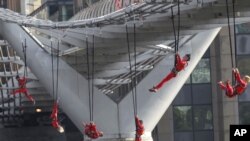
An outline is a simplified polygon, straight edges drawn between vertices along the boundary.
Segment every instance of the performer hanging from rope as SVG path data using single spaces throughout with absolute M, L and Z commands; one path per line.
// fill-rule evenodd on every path
M 17 95 L 15 94 L 20 94 L 20 93 L 25 95 L 32 103 L 33 101 L 34 106 L 35 104 L 35 100 L 34 99 L 29 93 L 26 87 L 27 78 L 23 76 L 21 79 L 18 74 L 16 77 L 16 78 L 18 82 L 19 88 L 18 89 L 13 91 L 11 94 Z
M 83 122 L 84 130 L 84 134 L 88 136 L 88 137 L 92 139 L 96 139 L 103 136 L 103 132 L 102 132 L 98 130 L 97 129 L 96 124 L 93 122 L 88 123 L 90 124 L 84 124 Z
M 143 121 L 138 118 L 138 116 L 135 117 L 136 127 L 136 137 L 135 141 L 142 141 L 141 137 L 144 133 L 145 128 L 144 130 L 144 128 Z
M 176 62 L 174 67 L 170 73 L 163 79 L 162 80 L 162 81 L 152 88 L 148 90 L 151 92 L 156 92 L 167 82 L 173 78 L 177 76 L 178 72 L 182 71 L 188 64 L 188 62 L 190 59 L 190 54 L 187 54 L 181 59 L 179 54 L 177 52 L 175 55 L 175 61 L 176 59 L 175 63 Z
M 52 123 L 52 127 L 56 129 L 61 133 L 65 132 L 64 131 L 64 128 L 59 124 L 58 117 L 58 101 L 54 103 L 51 115 L 50 116 L 51 120 L 52 119 L 51 125 Z
M 189 59 L 190 61 L 190 54 L 187 54 L 181 59 L 180 55 L 178 53 L 179 46 L 180 24 L 180 1 L 178 0 L 178 5 L 177 3 L 178 9 L 178 14 L 177 12 L 178 18 L 178 23 L 177 36 L 176 38 L 175 23 L 173 9 L 173 7 L 171 7 L 171 15 L 172 15 L 171 19 L 173 27 L 173 29 L 175 40 L 175 65 L 171 72 L 159 83 L 155 86 L 152 88 L 148 90 L 151 92 L 157 92 L 163 85 L 164 84 L 173 78 L 177 76 L 178 72 L 182 71 L 188 64 Z
M 233 73 L 236 79 L 236 84 L 233 86 L 231 85 L 229 80 L 227 80 L 225 84 L 222 81 L 218 82 L 218 83 L 222 90 L 224 90 L 227 97 L 231 98 L 235 96 L 240 95 L 244 92 L 247 87 L 247 85 L 250 81 L 250 77 L 247 75 L 245 75 L 245 76 L 241 78 L 239 71 L 237 68 L 234 68 L 233 71 Z
M 89 53 L 88 36 L 86 39 L 86 43 L 87 51 L 86 49 L 87 61 L 87 66 L 88 84 L 89 102 L 90 119 L 90 123 L 88 124 L 84 124 L 83 122 L 84 130 L 84 134 L 88 136 L 88 137 L 92 139 L 96 139 L 103 136 L 103 132 L 99 131 L 96 126 L 94 122 L 93 123 L 94 117 L 94 82 L 93 80 L 91 85 L 90 81 L 90 75 L 91 75 L 92 78 L 94 78 L 95 64 L 94 65 L 95 59 L 94 61 L 95 53 L 95 39 L 94 41 L 95 37 L 93 34 L 92 55 L 92 74 L 90 74 L 90 68 L 90 64 L 89 57 L 90 57 Z

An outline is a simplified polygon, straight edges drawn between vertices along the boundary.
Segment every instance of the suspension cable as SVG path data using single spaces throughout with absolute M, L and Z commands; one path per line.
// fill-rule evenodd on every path
M 175 53 L 177 53 L 177 41 L 176 36 L 175 23 L 174 19 L 173 6 L 171 6 L 171 18 L 173 29 L 174 34 L 175 46 Z
M 134 22 L 134 74 L 135 72 L 134 77 L 134 86 L 135 92 L 134 90 L 135 94 L 135 99 L 134 97 L 135 101 L 135 113 L 137 116 L 137 75 L 136 77 L 137 71 L 137 64 L 136 66 L 137 62 L 136 45 L 136 25 Z
M 228 0 L 226 0 L 226 9 L 227 17 L 228 25 L 229 39 L 230 47 L 231 57 L 231 61 L 232 69 L 234 67 L 233 58 L 233 52 L 232 45 L 231 32 L 230 23 L 229 8 Z
M 55 86 L 54 81 L 55 81 L 54 78 L 54 61 L 53 56 L 54 58 L 52 51 L 53 53 L 53 44 L 51 40 L 51 58 L 52 70 L 51 68 L 52 74 L 52 91 L 54 101 L 55 99 L 55 87 L 54 84 Z
M 58 39 L 57 50 L 57 74 L 56 87 L 56 98 L 58 101 L 58 91 L 59 89 L 58 90 L 59 86 L 59 80 L 58 82 L 59 76 L 59 48 L 60 44 L 59 46 L 59 41 Z
M 27 54 L 26 49 L 27 51 L 27 44 L 26 39 L 25 37 L 24 44 L 22 44 L 24 57 L 24 77 L 28 76 L 27 75 Z
M 94 113 L 93 115 L 94 109 L 94 75 L 95 67 L 94 63 L 95 59 L 95 51 L 94 46 L 95 48 L 95 42 L 94 44 L 95 40 L 95 36 L 93 34 L 92 41 L 92 102 L 91 100 L 92 104 L 92 116 L 91 114 L 92 118 L 93 121 L 94 117 Z
M 129 71 L 131 81 L 130 85 L 132 93 L 133 102 L 134 116 L 136 116 L 136 109 L 135 104 L 136 106 L 135 101 L 135 95 L 134 97 L 135 94 L 134 93 L 132 81 L 133 78 L 132 73 L 133 73 L 132 70 L 131 58 L 130 53 L 130 49 L 129 38 L 128 27 L 126 23 L 126 38 L 128 51 L 129 63 L 130 73 Z
M 179 43 L 180 29 L 180 0 L 178 0 L 178 5 L 177 3 L 178 9 L 178 22 L 177 35 L 177 43 L 176 48 L 178 49 L 176 49 L 178 53 L 179 47 Z
M 233 6 L 233 18 L 234 32 L 234 41 L 235 53 L 237 49 L 237 41 L 236 36 L 237 38 L 236 32 L 236 28 L 235 15 L 236 17 L 235 13 L 236 15 L 235 8 L 235 4 L 236 0 L 232 0 Z M 237 67 L 237 61 L 235 61 L 235 67 Z M 234 55 L 232 54 L 231 54 L 232 56 Z
M 87 62 L 87 73 L 88 87 L 89 101 L 89 105 L 90 117 L 90 121 L 92 121 L 92 100 L 91 97 L 92 99 L 91 94 L 90 77 L 90 67 L 89 56 L 89 52 L 88 39 L 88 35 L 86 38 L 86 48 Z

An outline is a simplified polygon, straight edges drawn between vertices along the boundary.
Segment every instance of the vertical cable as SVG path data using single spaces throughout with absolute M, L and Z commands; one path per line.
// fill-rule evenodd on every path
M 89 81 L 90 73 L 90 68 L 89 63 L 90 65 L 89 60 L 89 52 L 88 41 L 88 37 L 86 37 L 86 47 L 87 51 L 86 49 L 87 63 L 87 73 L 88 87 L 89 101 L 89 105 L 90 117 L 90 121 L 92 121 L 92 115 L 91 117 L 92 113 L 92 104 L 91 100 L 92 102 L 91 96 L 90 79 Z
M 95 58 L 94 60 L 95 55 L 95 51 L 94 46 L 95 48 L 95 42 L 94 44 L 95 40 L 95 36 L 93 34 L 92 40 L 93 38 L 92 43 L 92 121 L 94 118 L 94 113 L 93 115 L 94 109 L 94 74 L 95 68 L 94 64 Z
M 51 57 L 52 71 L 51 69 L 52 73 L 52 90 L 53 98 L 55 101 L 55 94 L 54 81 L 54 65 L 53 52 L 53 44 L 51 40 Z
M 58 78 L 59 80 L 59 42 L 58 40 L 57 49 L 57 74 L 56 87 L 56 100 L 58 100 L 58 93 L 59 83 Z
M 235 4 L 236 0 L 234 0 L 232 1 L 233 5 L 233 18 L 234 32 L 234 43 L 235 53 L 236 55 L 237 45 L 237 41 L 236 36 L 237 38 L 236 32 L 236 28 L 235 15 L 236 14 L 235 9 Z M 235 67 L 237 67 L 237 62 L 235 58 Z M 233 54 L 232 55 L 233 57 Z
M 177 53 L 177 41 L 176 36 L 175 23 L 174 19 L 173 6 L 171 6 L 171 18 L 173 29 L 174 36 L 175 44 L 175 53 Z
M 129 71 L 131 81 L 130 85 L 132 93 L 133 100 L 133 104 L 134 116 L 136 116 L 135 104 L 134 93 L 132 82 L 133 77 L 132 76 L 132 72 L 133 74 L 132 69 L 131 58 L 130 53 L 130 49 L 129 38 L 128 27 L 126 24 L 126 38 L 128 51 L 129 63 L 130 73 Z
M 226 8 L 227 18 L 228 24 L 229 38 L 230 47 L 231 57 L 231 64 L 233 68 L 234 66 L 233 60 L 233 56 L 232 53 L 233 55 L 232 46 L 231 33 L 230 22 L 229 9 L 229 7 L 228 0 L 226 0 Z
M 137 71 L 137 64 L 136 66 L 137 62 L 136 45 L 136 25 L 134 22 L 134 69 L 135 67 L 134 73 L 135 71 L 134 78 L 135 83 L 134 81 L 135 93 L 135 113 L 137 116 L 137 75 L 136 77 Z
M 177 35 L 177 39 L 176 44 L 177 42 L 176 49 L 177 53 L 179 49 L 179 43 L 180 29 L 180 0 L 178 0 L 178 5 L 177 3 L 178 7 L 178 22 Z

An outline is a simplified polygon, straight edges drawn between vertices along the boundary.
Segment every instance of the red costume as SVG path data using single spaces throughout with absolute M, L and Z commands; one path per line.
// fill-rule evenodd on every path
M 86 135 L 90 138 L 92 139 L 96 139 L 103 136 L 103 133 L 97 130 L 96 126 L 94 122 L 90 122 L 90 124 L 83 125 L 85 126 L 84 133 Z
M 13 95 L 21 93 L 24 94 L 31 102 L 32 100 L 33 104 L 35 104 L 35 100 L 33 98 L 29 93 L 26 87 L 26 85 L 27 79 L 24 77 L 20 78 L 18 75 L 16 78 L 18 82 L 19 88 L 12 93 L 13 94 L 15 94 Z
M 233 72 L 236 79 L 236 83 L 233 87 L 227 79 L 226 84 L 222 84 L 224 83 L 220 81 L 219 83 L 218 81 L 218 83 L 221 88 L 221 89 L 225 90 L 226 93 L 225 93 L 229 98 L 233 97 L 237 95 L 239 95 L 243 93 L 247 87 L 247 83 L 248 83 L 246 80 L 242 79 L 238 70 L 239 69 L 233 69 Z M 249 76 L 244 76 L 247 77 Z
M 177 53 L 175 56 L 175 66 L 169 74 L 159 83 L 155 86 L 152 88 L 148 90 L 151 92 L 155 92 L 159 89 L 167 82 L 173 78 L 177 76 L 178 72 L 182 71 L 188 64 L 189 59 L 190 61 L 190 56 L 191 55 L 187 54 L 181 59 L 179 54 Z
M 52 120 L 51 124 L 53 128 L 57 129 L 59 132 L 64 132 L 64 131 L 63 127 L 59 124 L 58 117 L 58 102 L 55 102 L 53 106 L 52 112 L 50 116 L 50 117 Z
M 139 119 L 136 115 L 135 119 L 136 125 L 136 137 L 135 141 L 142 141 L 141 136 L 142 135 L 144 134 L 144 129 L 145 131 L 144 127 L 143 122 L 144 121 L 140 120 Z

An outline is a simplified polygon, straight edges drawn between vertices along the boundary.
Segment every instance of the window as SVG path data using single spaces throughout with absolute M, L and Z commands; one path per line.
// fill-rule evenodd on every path
M 203 106 L 195 106 L 193 107 L 194 113 L 194 129 L 197 130 L 209 130 L 213 129 L 212 113 L 212 109 L 211 106 L 205 105 Z
M 207 57 L 207 59 L 201 59 L 199 63 L 197 65 L 192 74 L 192 83 L 209 83 L 210 81 L 210 61 Z
M 192 99 L 191 90 L 191 85 L 184 85 L 180 91 L 179 92 L 177 96 L 173 102 L 175 105 L 188 105 L 192 104 L 192 100 L 190 99 Z
M 177 132 L 176 134 L 175 132 L 174 139 L 176 141 L 193 141 L 193 132 Z
M 243 55 L 250 54 L 250 49 L 248 45 L 250 44 L 250 35 L 237 35 L 237 55 Z
M 248 57 L 244 56 L 240 56 L 242 57 L 237 57 L 237 65 L 242 76 L 243 75 L 249 74 L 250 70 L 249 63 L 250 65 L 250 57 L 246 56 Z
M 193 100 L 193 104 L 210 104 L 212 103 L 212 99 L 211 84 L 195 84 L 197 85 L 192 85 L 192 90 Z
M 250 124 L 250 109 L 249 111 L 250 107 L 250 103 L 245 103 L 241 102 L 240 104 L 239 102 L 239 116 L 240 124 Z
M 213 132 L 211 131 L 197 131 L 199 132 L 195 132 L 194 135 L 195 140 L 193 141 L 213 141 Z
M 239 101 L 250 101 L 250 87 L 248 84 L 248 86 L 244 93 L 239 96 Z
M 185 131 L 192 130 L 193 126 L 192 128 L 192 111 L 191 106 L 177 106 L 173 108 L 174 120 L 174 126 L 175 130 L 180 131 Z

